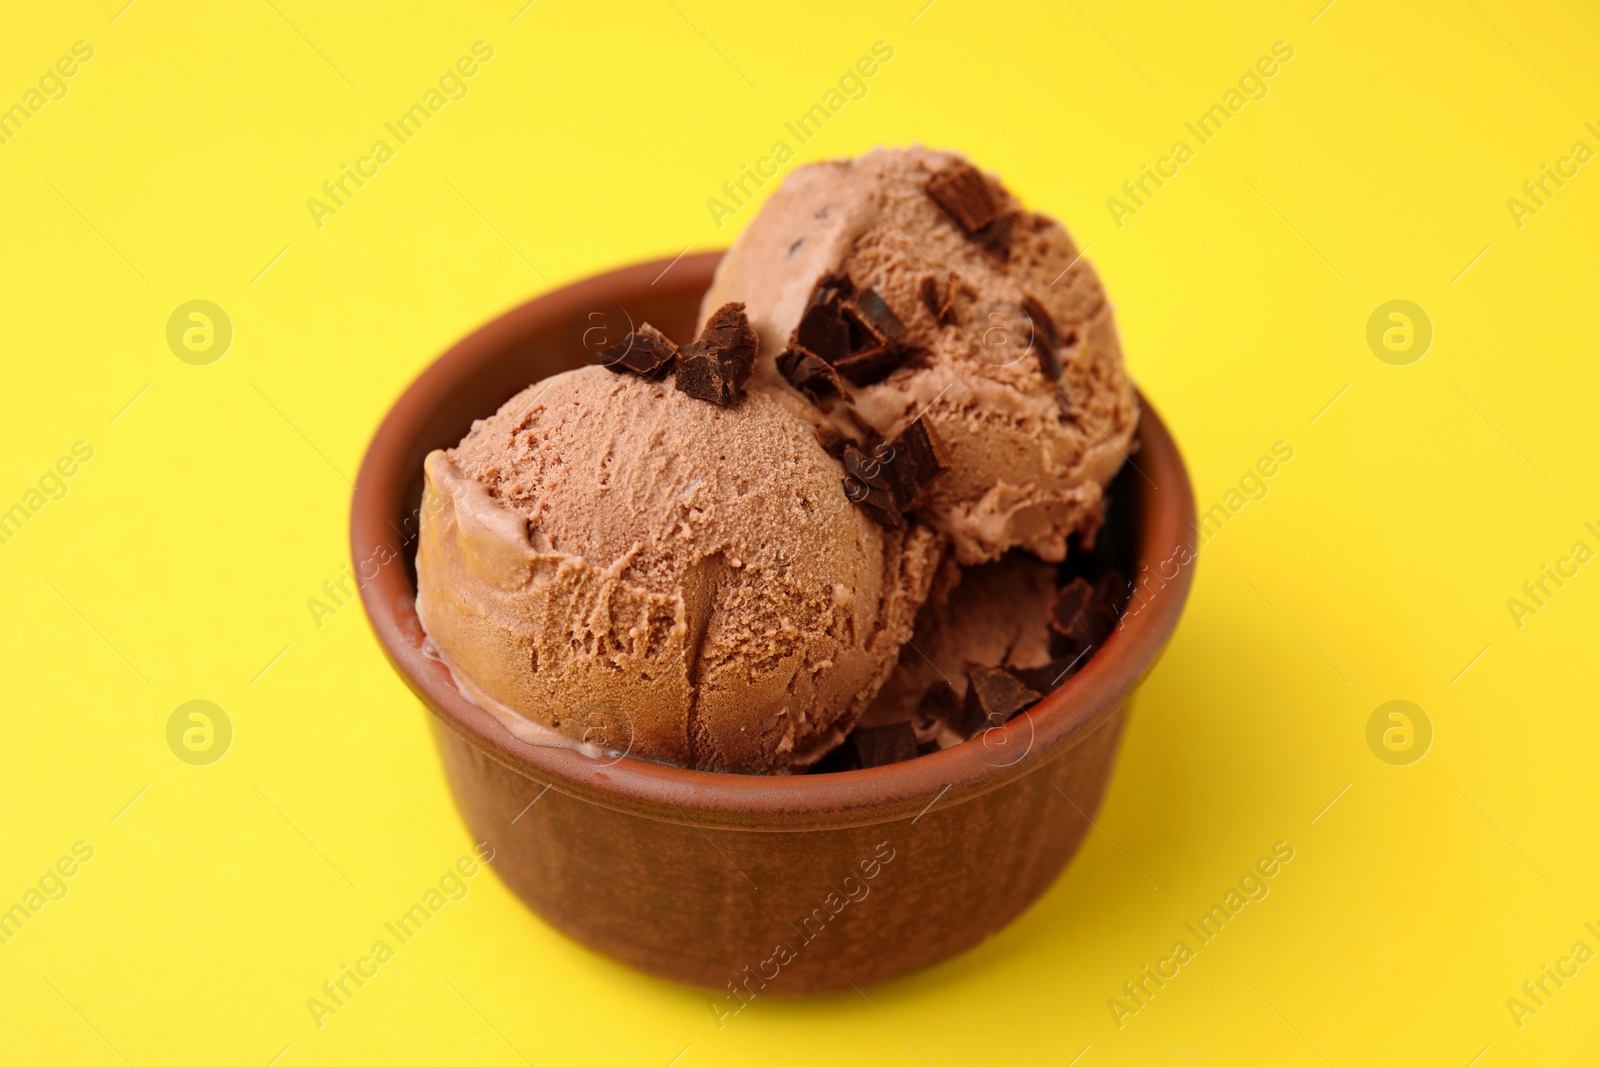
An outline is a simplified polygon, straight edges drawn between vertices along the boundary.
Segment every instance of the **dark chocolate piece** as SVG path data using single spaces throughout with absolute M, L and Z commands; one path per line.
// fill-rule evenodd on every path
M 868 517 L 885 528 L 898 529 L 905 525 L 904 516 L 895 501 L 893 485 L 880 458 L 864 453 L 853 444 L 846 443 L 841 460 L 847 476 L 842 483 L 848 498 L 867 513 Z
M 1021 307 L 1032 323 L 1035 339 L 1043 341 L 1053 348 L 1060 347 L 1060 336 L 1053 318 L 1038 299 L 1030 295 L 1025 295 Z
M 760 340 L 746 317 L 743 302 L 724 305 L 712 314 L 698 340 L 677 350 L 677 388 L 691 396 L 725 406 L 737 403 L 743 394 L 743 388 L 753 369 Z
M 865 512 L 869 518 L 886 529 L 899 529 L 905 526 L 904 516 L 894 504 L 892 496 L 888 491 L 871 486 L 855 478 L 848 477 L 842 480 L 843 489 L 847 497 Z
M 844 305 L 844 311 L 858 321 L 866 330 L 870 332 L 879 344 L 893 343 L 905 330 L 904 324 L 876 291 L 869 288 L 858 292 L 851 301 Z
M 1070 634 L 1078 616 L 1087 608 L 1095 594 L 1094 587 L 1085 579 L 1078 577 L 1071 580 L 1059 589 L 1049 609 L 1049 622 L 1052 629 L 1061 634 Z
M 1051 646 L 1053 655 L 1073 657 L 1098 648 L 1116 627 L 1127 595 L 1126 584 L 1121 574 L 1113 568 L 1098 577 L 1086 602 L 1078 605 L 1070 618 L 1059 618 L 1082 597 L 1081 587 L 1089 584 L 1083 578 L 1076 578 L 1065 587 L 1052 608 L 1051 626 L 1055 633 Z M 1073 605 L 1064 603 L 1068 590 L 1072 590 Z M 1059 614 L 1055 605 L 1063 605 Z
M 956 161 L 928 180 L 924 187 L 925 193 L 959 225 L 969 237 L 974 235 L 994 220 L 996 213 L 995 201 L 986 181 L 980 172 L 968 162 Z
M 814 404 L 820 405 L 821 397 L 843 395 L 844 386 L 837 371 L 826 361 L 802 348 L 789 348 L 779 357 L 777 363 L 780 372 L 795 387 L 808 395 Z
M 1013 216 L 1005 215 L 996 218 L 990 223 L 972 236 L 973 240 L 987 252 L 1004 263 L 1009 261 L 1012 232 L 1014 220 Z
M 988 727 L 1001 725 L 1042 698 L 1041 694 L 1025 684 L 1009 671 L 996 668 L 976 667 L 969 674 L 969 681 L 964 710 L 964 733 L 969 737 Z
M 903 721 L 881 726 L 857 726 L 846 739 L 845 744 L 853 749 L 858 765 L 863 768 L 882 766 L 910 759 L 918 755 L 918 748 L 914 730 L 909 722 Z
M 801 347 L 831 363 L 835 363 L 849 355 L 851 348 L 850 330 L 837 304 L 831 301 L 817 302 L 814 297 L 796 329 L 795 340 Z
M 854 283 L 845 272 L 832 272 L 821 276 L 816 282 L 810 302 L 836 302 L 849 297 L 855 292 Z
M 921 501 L 927 487 L 954 464 L 948 448 L 927 423 L 926 418 L 920 417 L 904 429 L 896 439 L 876 452 L 884 467 L 885 473 L 897 507 L 903 511 L 913 510 Z
M 617 372 L 628 371 L 651 380 L 659 379 L 665 376 L 678 352 L 677 346 L 656 328 L 646 323 L 630 333 L 618 344 L 600 350 L 598 355 L 606 367 Z
M 831 365 L 843 379 L 860 386 L 881 380 L 903 363 L 910 353 L 897 346 L 896 340 L 904 331 L 904 324 L 873 289 L 857 291 L 847 274 L 826 274 L 816 283 L 800 321 L 790 338 L 791 349 L 804 351 Z M 789 358 L 788 366 L 799 371 L 804 365 L 798 356 Z M 807 378 L 823 378 L 822 372 L 808 371 Z M 836 392 L 847 396 L 847 391 L 841 386 Z
M 1026 294 L 1021 306 L 1032 326 L 1032 340 L 1041 371 L 1052 382 L 1058 379 L 1062 369 L 1058 351 L 1061 343 L 1059 331 L 1051 315 L 1035 297 Z
M 942 282 L 937 275 L 925 275 L 920 284 L 920 293 L 923 304 L 938 324 L 948 324 L 953 321 L 951 311 L 954 299 L 956 284 L 956 277 L 952 274 L 945 277 Z
M 922 756 L 932 754 L 941 750 L 941 746 L 937 740 L 931 740 L 919 743 L 917 747 L 917 755 Z
M 950 682 L 941 679 L 932 683 L 925 692 L 918 707 L 918 713 L 933 721 L 945 723 L 959 730 L 963 721 L 963 711 L 961 698 L 959 698 Z
M 834 370 L 855 385 L 869 385 L 882 380 L 904 363 L 910 352 L 893 345 L 884 347 L 874 347 L 850 354 L 834 363 Z
M 813 431 L 820 445 L 826 453 L 836 459 L 842 459 L 843 452 L 848 440 L 837 430 L 827 426 L 816 426 Z

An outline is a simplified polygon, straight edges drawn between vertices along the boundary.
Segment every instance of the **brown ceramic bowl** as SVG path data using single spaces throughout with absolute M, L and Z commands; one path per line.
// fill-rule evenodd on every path
M 868 985 L 948 959 L 998 931 L 1045 891 L 1077 850 L 1105 793 L 1132 692 L 1158 659 L 1185 602 L 1193 567 L 1174 565 L 1174 551 L 1190 542 L 1195 507 L 1187 473 L 1172 438 L 1147 402 L 1139 429 L 1138 476 L 1119 479 L 1126 570 L 1171 574 L 1077 674 L 1023 715 L 960 746 L 886 767 L 790 778 L 693 771 L 630 758 L 593 759 L 577 751 L 525 745 L 456 690 L 445 667 L 422 653 L 423 634 L 414 609 L 414 536 L 426 453 L 458 442 L 475 418 L 487 416 L 530 382 L 583 363 L 585 342 L 647 319 L 678 339 L 692 336 L 697 308 L 719 256 L 704 254 L 620 269 L 541 296 L 485 325 L 445 353 L 402 395 L 380 426 L 362 464 L 352 507 L 352 543 L 365 609 L 393 666 L 427 708 L 455 799 L 473 837 L 491 843 L 497 874 L 541 917 L 584 945 L 653 975 L 725 993 L 729 1013 L 752 995 L 793 996 Z

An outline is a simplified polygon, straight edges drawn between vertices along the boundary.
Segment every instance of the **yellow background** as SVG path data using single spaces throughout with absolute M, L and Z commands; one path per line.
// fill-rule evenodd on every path
M 0 906 L 9 906 L 80 839 L 95 855 L 0 953 L 0 1060 L 91 1064 L 540 1063 L 1027 1063 L 1540 1064 L 1592 1062 L 1600 1029 L 1600 964 L 1590 963 L 1519 1029 L 1505 1002 L 1600 924 L 1595 705 L 1600 564 L 1589 564 L 1519 629 L 1505 603 L 1600 522 L 1594 333 L 1600 164 L 1592 161 L 1519 229 L 1505 203 L 1600 121 L 1594 10 L 1480 0 L 1124 6 L 1098 0 L 1010 9 L 963 0 L 775 5 L 684 0 L 416 5 L 109 1 L 9 6 L 0 19 L 0 105 L 18 100 L 78 39 L 95 54 L 0 152 L 0 509 L 18 502 L 77 440 L 95 454 L 0 552 L 6 723 L 0 754 Z M 753 208 L 716 228 L 705 203 L 881 39 L 895 55 L 799 154 L 802 161 L 915 140 L 964 149 L 1086 244 L 1116 303 L 1130 367 L 1184 446 L 1202 505 L 1215 503 L 1279 440 L 1295 455 L 1204 549 L 1189 611 L 1136 709 L 1099 828 L 1053 890 L 1002 935 L 934 971 L 859 995 L 805 1003 L 758 1002 L 718 1031 L 704 995 L 638 976 L 559 937 L 484 874 L 340 1012 L 317 1029 L 305 1004 L 472 845 L 452 808 L 420 709 L 385 663 L 358 606 L 314 622 L 306 603 L 345 566 L 349 482 L 374 426 L 398 392 L 450 341 L 533 294 L 617 264 L 726 245 Z M 1106 1004 L 1280 839 L 1296 856 L 1223 934 L 1120 1030 Z M 1280 39 L 1295 49 L 1268 87 L 1120 229 L 1105 204 Z M 495 58 L 322 229 L 305 205 L 479 39 Z M 166 746 L 167 717 L 192 698 L 225 708 L 236 734 L 220 763 L 186 766 Z M 166 346 L 167 316 L 191 298 L 224 307 L 236 336 L 220 362 L 191 367 Z M 1368 315 L 1393 298 L 1425 308 L 1436 336 L 1420 362 L 1391 367 L 1366 346 Z M 1397 768 L 1368 750 L 1366 720 L 1388 699 L 1415 701 L 1435 729 L 1426 758 Z

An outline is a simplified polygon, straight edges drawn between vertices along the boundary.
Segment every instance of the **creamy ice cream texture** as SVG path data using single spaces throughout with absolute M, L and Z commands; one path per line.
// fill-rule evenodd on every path
M 428 455 L 418 571 L 418 614 L 432 641 L 472 699 L 503 716 L 518 715 L 596 747 L 705 769 L 788 773 L 808 766 L 844 738 L 892 668 L 937 569 L 941 538 L 922 526 L 886 531 L 868 520 L 842 492 L 839 464 L 821 449 L 810 426 L 760 388 L 721 408 L 661 382 L 591 366 L 536 383 L 473 428 L 457 448 Z
M 919 741 L 938 741 L 943 748 L 964 740 L 949 724 L 921 713 L 924 699 L 930 687 L 942 681 L 950 686 L 958 703 L 965 699 L 969 673 L 974 667 L 1031 669 L 1044 667 L 1052 661 L 1049 609 L 1058 592 L 1057 566 L 1015 550 L 996 561 L 962 569 L 949 560 L 941 567 L 896 667 L 863 716 L 862 725 L 879 725 L 911 720 Z
M 471 429 L 457 447 L 427 456 L 418 567 L 418 617 L 463 691 L 524 740 L 616 752 L 699 768 L 756 773 L 803 772 L 860 725 L 914 721 L 919 740 L 951 744 L 964 736 L 919 710 L 931 683 L 947 679 L 959 698 L 972 668 L 1040 668 L 1052 661 L 1047 615 L 1070 536 L 1091 540 L 1101 521 L 1104 489 L 1129 451 L 1139 411 L 1100 281 L 1059 223 L 1023 209 L 1007 191 L 954 154 L 911 148 L 798 168 L 725 256 L 702 310 L 702 341 L 682 349 L 648 328 L 629 338 L 610 367 L 589 367 L 535 383 Z M 816 311 L 822 293 L 852 352 L 824 367 L 799 341 L 801 320 Z M 899 445 L 900 465 L 869 500 L 875 462 Z M 732 302 L 743 301 L 761 343 L 749 381 L 750 336 Z M 819 377 L 793 385 L 801 356 Z M 920 417 L 929 435 L 901 436 Z
M 866 432 L 890 439 L 920 414 L 949 448 L 955 466 L 934 485 L 916 516 L 950 538 L 960 563 L 981 564 L 1019 546 L 1046 560 L 1063 560 L 1072 533 L 1092 535 L 1100 520 L 1103 490 L 1131 450 L 1138 411 L 1110 307 L 1097 275 L 1059 222 L 1025 209 L 992 177 L 979 174 L 958 154 L 915 148 L 875 150 L 859 158 L 803 165 L 790 174 L 725 256 L 703 304 L 702 319 L 727 301 L 743 301 L 762 342 L 755 376 L 798 415 L 860 442 Z M 836 274 L 878 294 L 905 328 L 897 343 L 909 356 L 883 379 L 849 386 L 849 403 L 837 398 L 814 402 L 788 384 L 778 366 L 820 282 Z

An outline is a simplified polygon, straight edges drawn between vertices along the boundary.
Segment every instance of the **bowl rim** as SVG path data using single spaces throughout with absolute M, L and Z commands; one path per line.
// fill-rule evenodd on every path
M 1185 547 L 1189 558 L 1122 623 L 1076 675 L 1010 722 L 948 749 L 891 765 L 822 775 L 773 776 L 694 770 L 628 757 L 609 762 L 568 749 L 526 744 L 456 689 L 444 664 L 424 653 L 412 586 L 393 529 L 415 475 L 404 457 L 438 405 L 483 364 L 541 324 L 564 322 L 587 305 L 653 284 L 674 261 L 663 258 L 606 271 L 536 296 L 469 333 L 432 362 L 400 395 L 378 425 L 360 466 L 351 504 L 350 544 L 365 614 L 393 668 L 440 722 L 499 764 L 537 783 L 614 810 L 694 826 L 766 831 L 794 831 L 866 825 L 922 815 L 936 803 L 953 805 L 991 791 L 1056 759 L 1110 719 L 1159 658 L 1176 625 L 1193 578 L 1195 505 L 1188 473 L 1173 438 L 1142 392 L 1137 455 L 1143 501 L 1139 572 L 1154 571 Z M 705 252 L 676 260 L 676 287 L 709 278 L 722 252 Z

